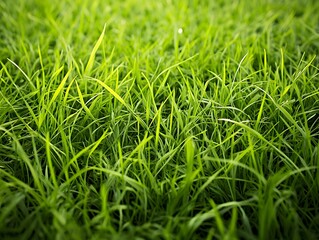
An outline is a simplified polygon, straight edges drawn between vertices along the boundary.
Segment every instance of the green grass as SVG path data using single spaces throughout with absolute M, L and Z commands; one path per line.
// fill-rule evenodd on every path
M 274 1 L 224 0 L 214 1 L 132 0 L 118 1 L 88 0 L 1 0 L 0 6 L 0 239 L 317 239 L 319 235 L 319 2 L 310 0 Z

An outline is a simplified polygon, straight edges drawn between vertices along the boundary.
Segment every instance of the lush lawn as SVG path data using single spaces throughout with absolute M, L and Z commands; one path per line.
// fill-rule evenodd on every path
M 237 0 L 158 0 L 154 1 L 136 0 L 113 1 L 101 0 L 0 0 L 0 239 L 315 239 L 319 234 L 319 1 Z

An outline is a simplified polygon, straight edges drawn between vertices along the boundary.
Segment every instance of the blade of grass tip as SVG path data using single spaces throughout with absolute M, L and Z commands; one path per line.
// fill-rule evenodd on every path
M 176 147 L 171 150 L 167 152 L 157 160 L 155 167 L 153 171 L 154 173 L 154 177 L 156 177 L 164 168 L 171 160 L 179 150 L 179 147 Z
M 246 149 L 239 152 L 234 159 L 235 162 L 240 162 L 241 159 L 249 153 L 253 151 L 253 146 L 250 146 L 246 148 Z M 227 173 L 234 167 L 233 164 L 230 163 L 228 168 L 225 171 L 225 173 Z
M 89 78 L 95 81 L 99 84 L 104 88 L 114 97 L 130 111 L 138 121 L 144 128 L 148 129 L 148 125 L 137 115 L 135 114 L 133 110 L 130 106 L 130 105 L 126 103 L 122 97 L 118 94 L 110 87 L 102 81 L 98 79 L 94 78 Z
M 72 68 L 71 66 L 69 70 L 64 77 L 56 90 L 53 95 L 49 103 L 46 108 L 46 110 L 45 108 L 41 114 L 40 114 L 38 122 L 38 128 L 40 128 L 43 123 L 43 122 L 45 119 L 47 111 L 49 110 L 51 106 L 63 89 L 64 86 L 72 70 Z M 57 71 L 60 72 L 62 67 Z
M 154 136 L 150 136 L 150 137 L 145 138 L 140 142 L 138 146 L 136 146 L 136 147 L 131 153 L 128 158 L 132 158 L 134 155 L 135 154 L 147 144 L 153 137 Z
M 233 78 L 232 85 L 231 89 L 233 89 L 233 84 L 235 83 L 236 79 L 237 76 L 240 69 L 242 65 L 242 64 L 248 55 L 248 53 L 246 53 L 242 58 L 240 62 L 239 63 Z
M 95 143 L 92 144 L 84 148 L 80 151 L 68 161 L 64 168 L 64 173 L 66 177 L 66 179 L 69 179 L 69 167 L 75 163 L 76 163 L 77 159 L 89 151 L 92 146 L 94 146 Z
M 306 134 L 304 130 L 298 124 L 287 110 L 276 102 L 265 90 L 257 86 L 255 87 L 257 88 L 266 94 L 267 94 L 268 97 L 273 103 L 283 114 L 299 131 L 302 135 L 304 137 L 306 137 Z
M 298 73 L 293 75 L 295 75 L 293 81 L 294 82 L 309 68 L 317 57 L 316 55 L 312 57 L 312 58 L 308 63 L 302 70 L 297 72 Z M 302 61 L 301 59 L 300 63 Z
M 267 81 L 266 91 L 265 91 L 261 104 L 258 114 L 255 126 L 255 130 L 257 130 L 260 122 L 261 121 L 262 113 L 264 112 L 263 109 L 264 111 L 264 106 L 266 99 L 267 94 L 266 93 L 268 90 L 270 81 Z
M 157 79 L 161 76 L 168 71 L 169 71 L 174 68 L 182 64 L 191 60 L 199 55 L 198 53 L 186 59 L 175 64 L 172 64 L 174 65 L 168 67 L 158 74 L 154 80 L 155 83 Z
M 93 119 L 95 120 L 95 118 L 88 107 L 86 105 L 84 101 L 84 99 L 81 91 L 79 87 L 77 82 L 75 82 L 76 84 L 76 86 L 78 94 L 80 101 L 81 104 L 86 113 Z
M 27 75 L 16 63 L 11 60 L 12 59 L 7 58 L 7 60 L 11 63 L 17 68 L 18 68 L 18 69 L 24 76 L 32 87 L 33 89 L 31 90 L 35 91 L 37 90 L 37 89 L 31 80 Z
M 72 65 L 69 70 L 64 77 L 56 90 L 53 95 L 52 99 L 50 101 L 48 106 L 52 105 L 52 104 L 63 89 L 63 88 L 65 84 L 68 79 L 69 76 L 72 70 Z M 59 68 L 58 72 L 60 70 Z
M 159 94 L 165 87 L 165 85 L 168 79 L 169 79 L 169 74 L 170 76 L 171 72 L 169 69 L 166 74 L 162 80 L 161 81 L 160 87 L 159 85 L 157 92 L 156 90 L 156 92 L 154 96 L 155 96 L 155 97 L 159 95 Z
M 24 102 L 31 115 L 33 119 L 36 123 L 37 125 L 38 121 L 38 120 L 36 116 L 34 111 L 33 110 L 25 97 L 25 96 L 20 90 L 18 86 L 16 85 L 9 72 L 5 65 L 1 62 L 0 63 L 2 67 L 2 70 L 6 73 L 13 85 L 16 89 L 16 90 L 20 96 L 20 97 Z M 20 118 L 18 114 L 15 109 L 7 98 L 0 92 L 0 93 L 2 97 L 10 106 L 17 115 Z M 26 124 L 24 120 L 22 119 L 21 119 L 24 124 Z
M 94 47 L 93 48 L 92 52 L 91 53 L 87 64 L 85 69 L 84 74 L 85 75 L 89 74 L 93 66 L 96 54 L 96 53 L 102 42 L 104 37 L 106 28 L 106 24 L 104 24 L 104 27 L 102 32 Z
M 100 139 L 95 142 L 84 148 L 74 156 L 68 161 L 64 168 L 64 170 L 59 177 L 61 177 L 63 173 L 64 173 L 67 179 L 69 179 L 69 172 L 68 168 L 74 163 L 78 160 L 77 159 L 83 155 L 88 152 L 90 156 L 102 141 L 108 134 L 112 134 L 111 133 L 110 131 L 109 133 L 107 129 L 100 138 Z
M 127 108 L 130 110 L 130 106 L 126 103 L 122 97 L 115 92 L 112 88 L 107 85 L 102 81 L 98 79 L 92 78 L 93 80 L 97 82 L 104 88 L 112 95 L 121 103 Z
M 64 96 L 63 103 L 63 105 L 66 105 L 69 95 L 69 93 L 74 82 L 75 82 L 76 78 L 73 78 L 70 83 L 66 89 Z
M 96 149 L 100 144 L 108 135 L 112 134 L 112 132 L 107 131 L 110 129 L 106 129 L 103 133 L 101 137 L 95 142 L 92 148 L 89 153 L 89 156 L 91 156 Z
M 254 135 L 262 141 L 266 143 L 278 152 L 286 161 L 286 162 L 290 164 L 293 168 L 298 169 L 298 168 L 292 160 L 284 153 L 274 145 L 262 136 L 260 133 L 246 125 L 240 122 L 233 121 L 235 120 L 221 118 L 219 121 L 224 121 L 232 123 L 237 125 L 241 127 L 247 131 L 248 131 Z

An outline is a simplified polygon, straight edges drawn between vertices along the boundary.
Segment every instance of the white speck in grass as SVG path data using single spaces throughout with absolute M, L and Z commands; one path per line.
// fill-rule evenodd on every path
M 183 29 L 181 28 L 179 28 L 178 31 L 179 34 L 182 34 L 183 33 Z

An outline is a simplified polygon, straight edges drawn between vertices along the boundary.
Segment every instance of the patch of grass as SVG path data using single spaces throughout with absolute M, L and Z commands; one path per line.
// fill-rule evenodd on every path
M 0 6 L 0 239 L 262 239 L 316 239 L 319 235 L 319 67 L 319 3 L 315 1 L 175 1 L 165 0 L 154 1 L 26 0 L 2 0 Z

